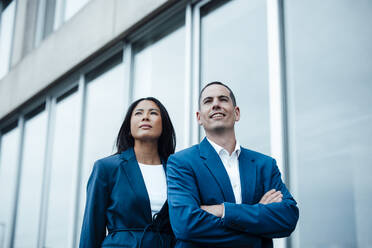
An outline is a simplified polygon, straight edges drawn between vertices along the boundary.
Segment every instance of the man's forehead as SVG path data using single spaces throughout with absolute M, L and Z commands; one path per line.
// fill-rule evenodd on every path
M 203 93 L 202 94 L 202 99 L 209 97 L 214 97 L 225 96 L 229 97 L 230 95 L 230 94 L 229 90 L 225 87 L 221 85 L 217 85 L 211 85 L 204 89 Z

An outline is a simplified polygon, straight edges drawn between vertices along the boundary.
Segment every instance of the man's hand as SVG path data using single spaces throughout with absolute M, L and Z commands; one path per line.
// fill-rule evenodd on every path
M 216 216 L 217 217 L 222 218 L 224 211 L 224 204 L 221 204 L 217 205 L 201 205 L 200 208 L 205 211 L 211 214 Z
M 277 202 L 281 202 L 282 200 L 283 194 L 282 196 L 281 191 L 277 191 L 274 189 L 269 190 L 271 191 L 266 192 L 262 198 L 261 199 L 259 203 L 267 205 L 266 204 Z

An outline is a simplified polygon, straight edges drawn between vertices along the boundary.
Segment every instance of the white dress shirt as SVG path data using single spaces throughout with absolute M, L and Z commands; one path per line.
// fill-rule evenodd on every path
M 147 191 L 149 196 L 152 214 L 153 215 L 160 211 L 161 208 L 165 202 L 167 198 L 167 190 L 166 179 L 164 169 L 162 164 L 158 165 L 149 165 L 138 163 L 141 170 Z
M 234 150 L 230 156 L 229 152 L 225 149 L 207 138 L 207 139 L 212 146 L 216 151 L 220 158 L 226 170 L 230 180 L 235 198 L 237 204 L 241 204 L 242 202 L 241 189 L 241 185 L 239 167 L 239 160 L 238 160 L 241 150 L 240 151 L 240 146 L 238 141 L 236 141 L 236 145 Z

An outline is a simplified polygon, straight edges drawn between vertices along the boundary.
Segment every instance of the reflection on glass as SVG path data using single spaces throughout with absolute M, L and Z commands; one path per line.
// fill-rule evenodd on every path
M 143 97 L 153 96 L 158 99 L 163 103 L 167 110 L 174 126 L 177 138 L 177 150 L 184 148 L 184 126 L 185 119 L 184 115 L 185 95 L 185 49 L 185 28 L 181 27 L 143 49 L 135 53 L 134 60 L 134 91 L 133 100 Z
M 15 12 L 15 1 L 12 1 L 2 12 L 0 16 L 0 72 L 0 79 L 7 74 L 8 70 L 9 70 L 11 50 L 12 44 L 13 29 Z
M 1 137 L 1 141 L 0 168 L 0 200 L 1 204 L 0 211 L 0 245 L 4 245 L 1 247 L 10 247 L 10 238 L 12 226 L 12 219 L 14 211 L 14 203 L 15 191 L 17 176 L 17 168 L 19 144 L 19 129 L 15 128 Z
M 90 0 L 65 0 L 65 10 L 64 19 L 65 21 L 69 19 L 79 11 L 83 6 L 87 4 Z
M 49 197 L 47 221 L 46 236 L 46 247 L 70 247 L 73 236 L 74 201 L 75 195 L 77 172 L 77 165 L 79 129 L 78 114 L 79 116 L 78 99 L 78 95 L 74 93 L 56 104 L 55 117 L 55 130 L 52 148 L 51 175 L 49 190 Z
M 87 93 L 85 123 L 83 161 L 83 178 L 81 184 L 80 207 L 79 227 L 81 227 L 86 197 L 86 185 L 94 163 L 98 159 L 111 155 L 115 152 L 115 147 L 116 137 L 124 117 L 127 106 L 127 92 L 125 92 L 124 75 L 124 65 L 120 64 L 87 84 Z
M 212 11 L 213 6 L 207 6 L 202 9 L 201 30 L 201 77 L 202 87 L 208 83 L 214 81 L 220 81 L 228 85 L 234 92 L 241 114 L 241 119 L 236 125 L 236 130 L 237 138 L 242 146 L 268 154 L 270 153 L 269 93 L 268 86 L 267 33 L 266 22 L 266 1 L 256 0 L 251 1 L 241 0 L 236 0 L 227 3 Z
M 55 9 L 54 14 L 55 12 L 54 20 L 54 24 L 53 26 L 54 30 L 55 30 L 60 27 L 62 23 L 68 20 L 72 17 L 86 5 L 90 0 L 55 0 Z
M 304 1 L 300 4 L 295 1 L 285 1 L 287 46 L 289 103 L 290 107 L 291 144 L 290 149 L 292 161 L 296 174 L 294 174 L 301 214 L 299 223 L 296 247 L 312 248 L 335 247 L 372 247 L 372 216 L 370 212 L 372 205 L 372 186 L 371 182 L 372 168 L 372 80 L 372 31 L 370 27 L 372 6 L 371 1 L 360 1 L 350 9 L 349 1 L 341 0 L 334 4 L 329 3 L 324 6 L 322 1 Z
M 20 189 L 17 211 L 15 239 L 15 247 L 37 247 L 39 226 L 41 198 L 43 175 L 46 136 L 47 122 L 47 116 L 45 110 L 25 123 L 24 143 L 21 174 Z

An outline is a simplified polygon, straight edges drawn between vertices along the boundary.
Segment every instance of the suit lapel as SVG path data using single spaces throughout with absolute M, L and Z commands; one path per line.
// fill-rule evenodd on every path
M 241 152 L 239 158 L 239 167 L 241 184 L 242 196 L 242 203 L 248 204 L 252 202 L 254 197 L 256 182 L 256 167 L 254 163 L 255 161 L 253 157 L 249 155 L 249 151 L 245 150 L 246 149 L 241 148 Z
M 141 211 L 146 222 L 149 223 L 152 221 L 152 218 L 150 202 L 148 194 L 142 174 L 135 156 L 133 148 L 129 148 L 121 154 L 121 158 L 127 161 L 123 166 L 128 178 L 129 183 L 136 196 L 136 202 L 138 207 Z
M 223 164 L 219 156 L 214 149 L 205 137 L 199 146 L 200 148 L 200 155 L 204 162 L 204 163 L 208 168 L 216 180 L 222 192 L 223 192 L 224 198 L 227 202 L 235 203 L 235 199 L 231 183 L 229 177 Z

